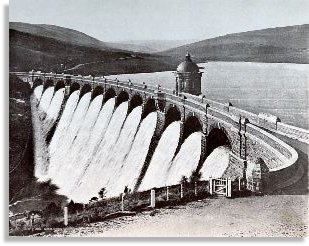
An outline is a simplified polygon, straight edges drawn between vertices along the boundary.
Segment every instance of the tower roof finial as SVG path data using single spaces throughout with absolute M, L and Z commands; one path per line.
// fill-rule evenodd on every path
M 186 59 L 184 60 L 188 61 L 191 61 L 191 57 L 189 52 L 187 51 L 186 55 Z

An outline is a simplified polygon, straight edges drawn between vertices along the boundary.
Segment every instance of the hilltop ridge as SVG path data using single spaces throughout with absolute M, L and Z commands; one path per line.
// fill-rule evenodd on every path
M 185 45 L 165 51 L 158 54 L 172 57 L 179 61 L 188 50 L 197 62 L 214 61 L 238 61 L 291 63 L 309 63 L 309 24 L 292 26 L 271 28 L 225 35 Z

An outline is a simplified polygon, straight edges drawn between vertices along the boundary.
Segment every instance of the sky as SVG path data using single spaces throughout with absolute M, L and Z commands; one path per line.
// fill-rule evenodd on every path
M 309 0 L 11 0 L 9 7 L 9 20 L 37 24 L 51 24 L 78 30 L 103 41 L 150 40 L 186 40 L 190 39 L 201 40 L 226 34 L 268 28 L 304 24 L 309 24 Z

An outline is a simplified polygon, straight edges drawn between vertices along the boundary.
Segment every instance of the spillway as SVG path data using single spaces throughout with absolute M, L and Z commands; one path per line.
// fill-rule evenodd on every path
M 220 178 L 225 173 L 223 172 L 227 169 L 229 162 L 229 160 L 230 148 L 226 146 L 220 146 L 213 150 L 207 158 L 203 164 L 203 165 L 200 171 L 202 175 L 201 179 L 204 180 L 209 180 L 210 177 L 215 178 Z
M 129 153 L 124 161 L 121 172 L 116 173 L 116 177 L 117 183 L 115 181 L 115 186 L 113 190 L 115 194 L 119 194 L 123 192 L 126 185 L 130 190 L 133 190 L 137 182 L 140 175 L 146 158 L 155 129 L 157 120 L 157 113 L 152 111 L 141 123 L 139 129 L 137 133 L 133 142 L 132 147 Z
M 60 88 L 62 89 L 57 90 L 54 95 L 51 101 L 47 111 L 46 112 L 46 121 L 49 121 L 49 123 L 54 122 L 57 118 L 59 114 L 61 107 L 61 106 L 63 102 L 65 89 L 64 88 Z
M 117 141 L 121 131 L 124 122 L 126 118 L 128 107 L 128 102 L 123 102 L 118 106 L 113 115 L 106 131 L 104 137 L 99 146 L 98 149 L 91 159 L 87 169 L 84 174 L 82 178 L 75 189 L 79 191 L 74 193 L 78 196 L 71 195 L 76 199 L 80 201 L 92 196 L 97 196 L 98 191 L 104 186 L 102 186 L 109 175 L 113 175 L 107 167 L 110 164 L 105 161 L 108 159 L 109 155 L 113 155 L 113 151 L 115 150 L 115 145 Z
M 140 191 L 146 190 L 150 189 L 154 187 L 160 187 L 165 186 L 166 181 L 166 177 L 176 150 L 177 148 L 180 136 L 180 122 L 178 121 L 170 124 L 163 133 L 160 139 L 157 147 L 150 162 L 149 166 L 139 188 Z
M 38 105 L 39 110 L 45 113 L 46 113 L 50 105 L 51 101 L 53 97 L 54 91 L 54 87 L 50 87 L 46 89 L 42 95 L 42 96 L 40 100 L 39 107 Z
M 179 144 L 180 136 L 180 121 L 172 122 L 165 130 L 160 138 L 152 156 L 149 165 L 145 168 L 145 162 L 151 143 L 154 139 L 154 133 L 157 126 L 157 112 L 150 113 L 141 122 L 142 106 L 137 106 L 128 114 L 128 101 L 124 102 L 115 108 L 116 98 L 112 98 L 103 104 L 103 95 L 99 95 L 91 100 L 91 93 L 86 93 L 80 99 L 80 90 L 74 91 L 67 100 L 61 113 L 65 92 L 64 87 L 54 92 L 54 87 L 49 87 L 43 93 L 43 86 L 39 86 L 33 91 L 32 102 L 35 143 L 35 176 L 41 181 L 50 180 L 59 187 L 58 193 L 66 196 L 76 202 L 86 203 L 93 197 L 97 196 L 100 189 L 105 187 L 107 197 L 118 196 L 127 187 L 131 190 L 138 188 L 139 191 L 147 190 L 155 187 L 178 184 L 182 176 L 189 177 L 198 165 L 201 152 L 201 132 L 195 132 L 188 136 L 175 156 L 176 150 Z M 201 170 L 203 179 L 207 179 L 211 176 L 218 177 L 223 174 L 228 164 L 229 150 L 225 147 L 219 147 L 207 158 Z M 45 141 L 48 130 L 53 126 L 58 121 L 53 135 L 49 143 Z
M 174 185 L 179 183 L 183 175 L 188 178 L 191 176 L 192 172 L 196 170 L 198 165 L 201 153 L 201 132 L 195 132 L 188 136 L 188 137 L 184 142 L 181 147 L 179 152 L 174 159 L 167 174 L 166 181 L 166 185 Z
M 63 87 L 55 92 L 53 97 L 47 110 L 43 121 L 42 124 L 42 134 L 44 138 L 45 139 L 56 121 L 59 115 L 64 98 L 64 93 L 65 91 Z
M 33 94 L 36 100 L 39 101 L 40 101 L 43 91 L 43 85 L 40 85 L 38 86 L 34 89 Z
M 91 93 L 86 93 L 80 100 L 75 110 L 70 123 L 63 135 L 62 139 L 59 142 L 57 150 L 50 157 L 50 163 L 56 168 L 54 175 L 50 177 L 53 182 L 60 187 L 65 185 L 68 173 L 68 172 L 73 164 L 68 157 L 71 150 L 72 144 L 80 128 L 84 118 L 89 106 L 91 97 Z
M 101 94 L 92 101 L 85 116 L 78 132 L 75 137 L 67 154 L 66 158 L 71 164 L 66 165 L 66 169 L 64 174 L 67 175 L 66 184 L 62 186 L 62 190 L 69 190 L 71 186 L 75 182 L 76 178 L 76 173 L 78 173 L 80 169 L 83 169 L 83 163 L 81 160 L 86 154 L 87 149 L 85 147 L 88 143 L 90 135 L 89 134 L 94 125 L 96 121 L 102 105 L 103 97 Z
M 49 146 L 49 151 L 50 155 L 54 155 L 58 148 L 59 141 L 61 141 L 64 136 L 66 131 L 70 124 L 72 118 L 79 99 L 79 97 L 80 91 L 74 91 L 70 96 L 66 103 L 64 110 L 58 124 L 56 129 Z
M 106 131 L 112 115 L 114 109 L 115 103 L 115 98 L 111 98 L 105 103 L 100 112 L 95 124 L 89 133 L 90 136 L 86 145 L 84 145 L 83 151 L 83 155 L 81 155 L 79 160 L 79 164 L 81 168 L 73 170 L 73 174 L 75 178 L 74 182 L 70 185 L 69 189 L 71 189 L 70 193 L 74 193 L 74 191 L 83 177 L 90 164 L 91 160 L 98 149 L 101 142 L 104 137 Z

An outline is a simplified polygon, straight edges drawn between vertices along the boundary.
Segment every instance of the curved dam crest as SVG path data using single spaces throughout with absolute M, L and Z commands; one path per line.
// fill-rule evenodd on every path
M 34 90 L 32 101 L 35 142 L 35 176 L 41 181 L 50 180 L 60 188 L 58 192 L 77 202 L 88 202 L 91 197 L 96 196 L 101 188 L 106 188 L 107 197 L 118 196 L 127 187 L 132 190 L 144 190 L 179 183 L 182 176 L 189 177 L 194 171 L 199 170 L 204 180 L 210 177 L 228 177 L 233 179 L 246 177 L 248 180 L 257 166 L 267 165 L 267 176 L 271 177 L 275 172 L 291 168 L 297 159 L 297 154 L 295 150 L 267 132 L 257 125 L 257 119 L 254 114 L 244 111 L 200 97 L 183 93 L 178 96 L 167 90 L 139 85 L 129 82 L 111 81 L 104 79 L 81 79 L 70 75 L 70 79 L 62 75 L 54 84 L 44 89 L 44 81 L 38 76 L 34 82 Z M 47 134 L 51 137 L 50 141 L 46 141 Z M 53 124 L 46 124 L 50 119 Z

